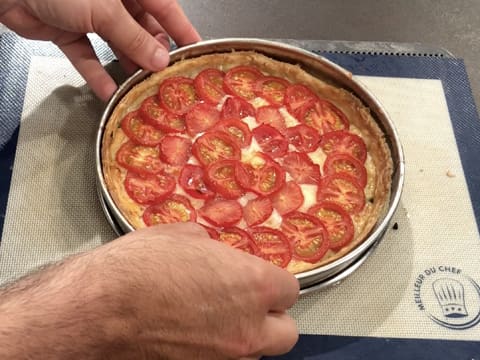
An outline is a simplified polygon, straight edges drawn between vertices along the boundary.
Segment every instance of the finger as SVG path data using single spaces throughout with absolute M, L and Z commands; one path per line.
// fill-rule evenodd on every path
M 295 321 L 285 313 L 272 313 L 267 315 L 260 334 L 258 338 L 260 342 L 258 353 L 252 354 L 250 355 L 254 356 L 264 355 L 269 356 L 284 354 L 291 350 L 298 340 L 298 330 Z
M 176 43 L 177 45 L 181 46 L 197 42 L 201 40 L 200 36 L 187 17 L 178 3 L 174 0 L 167 0 L 163 1 L 153 0 L 139 0 L 139 2 L 144 8 L 148 12 L 161 24 Z
M 157 22 L 155 18 L 149 14 L 145 13 L 135 2 L 136 6 L 132 4 L 127 8 L 129 11 L 143 28 L 149 32 L 168 52 L 170 48 L 170 44 L 168 36 L 162 26 Z M 117 48 L 111 45 L 112 50 L 126 74 L 130 75 L 139 69 L 139 66 L 133 62 L 130 58 Z
M 117 49 L 139 66 L 153 71 L 157 71 L 162 69 L 168 65 L 169 59 L 168 51 L 132 17 L 121 3 L 119 6 L 106 10 L 93 20 L 95 25 L 95 30 L 101 37 L 109 42 L 111 46 Z
M 125 73 L 129 76 L 139 69 L 139 66 L 132 61 L 122 52 L 116 48 L 112 46 L 111 47 L 112 51 L 115 55 Z
M 146 12 L 144 8 L 140 6 L 136 0 L 124 0 L 124 6 L 128 11 L 140 25 L 148 31 L 162 45 L 168 50 L 170 49 L 170 44 L 169 37 L 166 31 L 160 23 L 150 14 Z
M 271 274 L 268 278 L 272 280 L 268 284 L 268 293 L 267 304 L 269 307 L 269 311 L 277 311 L 282 312 L 292 307 L 298 299 L 300 289 L 298 280 L 296 279 L 294 275 L 285 270 L 273 265 L 269 264 Z
M 101 100 L 106 101 L 111 97 L 117 88 L 117 85 L 101 64 L 94 51 L 91 44 L 86 36 L 83 36 L 72 42 L 68 43 L 56 43 L 76 69 L 85 80 L 92 90 Z

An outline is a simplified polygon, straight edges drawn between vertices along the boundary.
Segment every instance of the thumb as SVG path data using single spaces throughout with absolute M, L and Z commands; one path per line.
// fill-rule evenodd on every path
M 149 70 L 156 71 L 160 70 L 167 66 L 169 61 L 169 55 L 167 50 L 149 33 L 141 26 L 136 21 L 126 9 L 120 1 L 116 4 L 93 19 L 93 24 L 97 33 L 113 47 L 119 50 L 128 58 L 141 67 Z M 113 2 L 105 2 L 111 4 Z

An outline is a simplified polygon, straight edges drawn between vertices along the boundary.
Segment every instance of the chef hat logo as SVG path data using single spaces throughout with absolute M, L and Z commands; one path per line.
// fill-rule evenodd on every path
M 464 287 L 459 281 L 447 278 L 442 278 L 432 282 L 433 290 L 445 317 L 454 318 L 466 317 L 468 314 L 465 304 Z

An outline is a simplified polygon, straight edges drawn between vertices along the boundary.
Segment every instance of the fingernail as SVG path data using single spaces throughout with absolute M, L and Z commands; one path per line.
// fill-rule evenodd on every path
M 152 60 L 152 64 L 154 68 L 159 70 L 164 68 L 168 65 L 169 61 L 169 56 L 167 52 L 162 49 L 158 49 L 154 52 Z

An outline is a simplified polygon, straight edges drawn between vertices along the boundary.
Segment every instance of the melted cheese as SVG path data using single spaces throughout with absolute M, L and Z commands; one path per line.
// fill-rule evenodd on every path
M 287 127 L 292 127 L 300 124 L 300 122 L 295 118 L 283 107 L 282 106 L 279 110 L 279 111 L 284 118 Z
M 300 187 L 304 198 L 304 202 L 302 206 L 298 210 L 301 211 L 305 212 L 311 207 L 316 204 L 317 200 L 317 193 L 318 187 L 317 185 L 309 184 L 301 184 Z
M 260 97 L 258 97 L 250 101 L 250 105 L 251 104 L 256 108 L 258 108 L 264 106 L 269 105 L 269 102 L 264 99 Z

